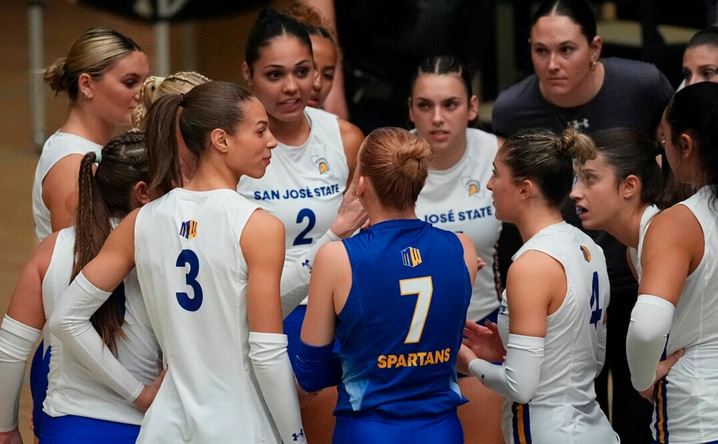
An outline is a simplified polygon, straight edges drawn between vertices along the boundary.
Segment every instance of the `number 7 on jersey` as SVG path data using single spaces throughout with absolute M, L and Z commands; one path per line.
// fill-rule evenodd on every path
M 405 344 L 416 343 L 420 341 L 428 314 L 431 302 L 433 291 L 433 284 L 431 275 L 417 278 L 405 279 L 400 280 L 400 294 L 403 296 L 416 295 L 417 299 L 409 330 L 404 342 Z

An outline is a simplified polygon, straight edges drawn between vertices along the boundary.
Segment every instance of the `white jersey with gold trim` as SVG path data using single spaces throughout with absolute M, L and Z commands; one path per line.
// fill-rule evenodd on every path
M 61 342 L 55 336 L 45 333 L 46 344 L 51 346 L 51 355 L 47 394 L 42 409 L 52 417 L 72 415 L 130 424 L 140 424 L 143 418 L 143 414 L 116 392 L 96 379 L 90 370 L 75 358 L 73 354 L 65 351 Z M 123 281 L 125 298 L 123 331 L 125 337 L 116 337 L 117 355 L 118 361 L 143 384 L 150 384 L 160 373 L 160 349 L 149 323 L 136 274 L 134 270 Z M 72 271 L 75 239 L 75 230 L 71 227 L 58 232 L 50 263 L 42 283 L 43 303 L 46 319 L 50 318 L 58 299 L 69 286 Z
M 417 216 L 439 228 L 451 231 L 465 233 L 473 242 L 479 256 L 487 265 L 477 273 L 473 288 L 472 298 L 467 314 L 467 319 L 477 321 L 485 317 L 498 308 L 498 271 L 495 266 L 496 245 L 501 231 L 501 222 L 496 219 L 491 191 L 485 187 L 492 173 L 492 164 L 498 148 L 498 142 L 495 135 L 475 129 L 466 128 L 467 144 L 464 154 L 458 162 L 447 170 L 438 170 L 430 169 L 426 182 L 417 200 L 416 211 Z
M 541 367 L 539 387 L 528 404 L 521 404 L 504 401 L 502 428 L 506 442 L 513 443 L 532 442 L 536 444 L 552 443 L 605 444 L 620 442 L 596 400 L 593 380 L 601 372 L 606 336 L 605 314 L 609 303 L 610 291 L 605 259 L 602 249 L 584 233 L 564 221 L 544 228 L 526 242 L 513 257 L 514 261 L 524 253 L 531 250 L 543 252 L 558 261 L 566 273 L 567 291 L 561 306 L 547 318 L 543 363 Z M 508 339 L 509 317 L 505 291 L 498 319 L 500 334 L 505 346 Z
M 142 207 L 137 217 L 135 228 L 135 249 L 136 269 L 150 320 L 163 351 L 168 371 L 155 399 L 145 416 L 138 443 L 280 443 L 280 439 L 263 399 L 249 356 L 247 305 L 247 265 L 239 245 L 242 231 L 257 206 L 229 189 L 199 192 L 176 188 L 161 198 Z
M 711 199 L 710 186 L 705 186 L 694 195 L 679 204 L 688 208 L 696 218 L 701 227 L 704 237 L 704 253 L 699 265 L 686 279 L 674 313 L 666 348 L 667 355 L 683 348 L 685 353 L 672 368 L 665 379 L 656 383 L 656 397 L 654 405 L 654 417 L 651 426 L 656 442 L 677 444 L 718 441 L 718 260 L 714 250 L 718 242 L 718 220 L 715 204 Z
M 244 176 L 240 179 L 237 190 L 239 194 L 270 212 L 285 224 L 286 255 L 283 275 L 292 274 L 287 271 L 308 248 L 327 231 L 335 220 L 341 205 L 349 174 L 348 166 L 337 117 L 325 111 L 307 107 L 304 113 L 311 127 L 309 136 L 304 144 L 298 147 L 279 144 L 272 152 L 271 162 L 262 178 L 255 179 Z

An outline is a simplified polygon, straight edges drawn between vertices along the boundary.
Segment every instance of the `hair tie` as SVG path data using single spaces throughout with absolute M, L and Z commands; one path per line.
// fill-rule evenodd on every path
M 186 103 L 184 94 L 182 93 L 180 93 L 180 97 L 179 106 L 184 107 L 185 107 Z
M 99 149 L 95 150 L 95 157 L 96 155 L 95 163 L 99 164 L 102 160 L 102 149 Z

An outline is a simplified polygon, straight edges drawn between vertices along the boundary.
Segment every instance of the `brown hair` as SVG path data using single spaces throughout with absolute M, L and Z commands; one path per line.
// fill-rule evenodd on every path
M 168 94 L 158 99 L 150 108 L 146 124 L 146 133 L 149 167 L 151 173 L 150 188 L 164 194 L 182 182 L 176 133 L 177 124 L 188 149 L 198 156 L 208 147 L 208 136 L 212 130 L 220 128 L 230 134 L 234 134 L 234 128 L 244 117 L 245 104 L 254 97 L 248 90 L 235 83 L 220 81 L 210 81 L 194 88 L 186 94 Z
M 430 144 L 424 139 L 414 135 L 402 128 L 388 127 L 373 130 L 365 139 L 359 151 L 360 174 L 369 178 L 382 205 L 400 210 L 413 207 L 424 184 L 428 173 L 428 166 L 432 153 Z
M 135 51 L 142 51 L 138 44 L 128 37 L 114 30 L 102 28 L 91 28 L 82 33 L 78 39 L 72 45 L 67 56 L 59 59 L 44 70 L 44 79 L 56 93 L 66 91 L 70 99 L 74 102 L 77 98 L 79 90 L 78 81 L 81 74 L 86 73 L 95 79 L 100 78 L 108 68 L 114 64 L 117 60 L 121 59 Z
M 191 71 L 180 71 L 166 77 L 156 76 L 151 76 L 147 77 L 140 88 L 139 97 L 139 105 L 134 108 L 132 115 L 132 122 L 135 127 L 140 128 L 144 128 L 147 113 L 152 104 L 160 97 L 167 94 L 172 93 L 178 94 L 187 92 L 196 86 L 210 81 L 210 79 L 199 73 Z
M 136 183 L 148 180 L 147 160 L 143 133 L 133 129 L 110 140 L 102 149 L 98 166 L 93 175 L 93 165 L 98 162 L 97 152 L 89 152 L 82 159 L 79 174 L 79 194 L 75 225 L 74 265 L 72 275 L 72 279 L 98 254 L 111 229 L 111 218 L 121 219 L 133 209 L 131 193 Z M 124 335 L 121 329 L 123 322 L 124 296 L 122 283 L 95 313 L 91 318 L 91 322 L 111 351 L 116 354 L 115 337 Z
M 336 46 L 336 40 L 331 31 L 328 23 L 316 9 L 296 0 L 290 6 L 286 12 L 288 16 L 293 18 L 305 26 L 309 35 L 316 35 L 328 39 Z
M 596 148 L 591 138 L 571 128 L 567 128 L 560 136 L 548 130 L 530 130 L 520 132 L 506 139 L 500 150 L 502 158 L 511 170 L 513 176 L 519 179 L 530 179 L 536 183 L 544 196 L 552 207 L 560 207 L 568 195 L 572 186 L 574 174 L 574 160 L 579 164 L 596 157 Z

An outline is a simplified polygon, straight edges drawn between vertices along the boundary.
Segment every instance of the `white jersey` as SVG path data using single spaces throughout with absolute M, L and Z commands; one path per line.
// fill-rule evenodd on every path
M 52 232 L 50 213 L 42 198 L 42 185 L 46 175 L 57 162 L 68 155 L 77 154 L 83 155 L 92 151 L 100 150 L 102 146 L 77 135 L 58 131 L 49 137 L 44 145 L 36 168 L 32 194 L 33 215 L 35 224 L 36 235 L 40 241 Z M 67 179 L 73 180 L 77 183 L 78 177 Z
M 643 244 L 647 230 L 654 217 L 661 211 L 656 205 L 651 205 L 645 208 L 640 221 L 639 230 L 639 240 L 637 248 L 628 247 L 628 253 L 633 266 L 636 273 L 637 279 L 639 282 L 642 276 L 641 255 Z
M 242 230 L 257 207 L 232 190 L 225 189 L 198 192 L 177 188 L 166 195 L 142 207 L 137 217 L 135 228 L 135 257 L 137 273 L 150 320 L 163 351 L 168 371 L 155 399 L 144 417 L 138 443 L 280 443 L 280 439 L 263 399 L 249 356 L 247 305 L 247 265 L 239 245 Z
M 52 417 L 74 415 L 129 424 L 140 424 L 144 415 L 133 405 L 107 386 L 98 381 L 88 369 L 69 352 L 65 352 L 62 343 L 53 336 L 46 333 L 45 339 L 51 347 L 51 355 L 47 394 L 42 409 Z M 159 346 L 150 327 L 134 269 L 124 281 L 125 309 L 124 322 L 122 329 L 126 337 L 116 337 L 117 360 L 143 384 L 149 384 L 156 378 L 160 371 L 159 361 L 160 357 Z M 58 232 L 51 260 L 42 283 L 42 292 L 45 317 L 49 319 L 59 298 L 69 286 L 72 269 L 75 238 L 75 228 L 66 228 Z
M 693 213 L 701 227 L 704 237 L 704 254 L 698 266 L 686 279 L 674 315 L 668 338 L 666 351 L 668 355 L 683 347 L 686 352 L 671 369 L 666 378 L 657 384 L 653 421 L 651 426 L 654 438 L 659 443 L 668 442 L 678 444 L 718 441 L 718 261 L 715 251 L 718 240 L 718 220 L 715 203 L 711 201 L 710 186 L 702 187 L 695 195 L 680 203 Z
M 514 261 L 525 252 L 532 250 L 543 252 L 558 261 L 566 273 L 567 291 L 561 306 L 548 317 L 544 349 L 544 360 L 541 367 L 539 387 L 527 405 L 504 401 L 502 428 L 505 441 L 511 443 L 605 444 L 620 442 L 596 400 L 594 380 L 601 370 L 605 348 L 605 311 L 609 303 L 610 289 L 605 259 L 602 249 L 584 233 L 564 221 L 544 228 L 526 242 L 513 257 Z M 504 291 L 498 320 L 500 334 L 505 347 L 508 339 L 509 317 L 508 306 Z
M 451 231 L 464 233 L 472 240 L 479 256 L 486 262 L 486 266 L 477 273 L 473 288 L 472 298 L 467 313 L 467 319 L 477 321 L 485 317 L 498 308 L 497 271 L 495 267 L 496 244 L 501 230 L 501 222 L 496 219 L 491 191 L 485 187 L 492 173 L 492 164 L 498 148 L 498 142 L 495 135 L 475 129 L 466 129 L 467 145 L 463 156 L 456 164 L 446 170 L 429 170 L 426 182 L 417 200 L 416 213 L 418 217 L 440 228 Z
M 311 126 L 309 137 L 302 146 L 296 147 L 279 143 L 272 153 L 271 162 L 262 178 L 256 179 L 244 176 L 240 179 L 237 190 L 239 194 L 267 210 L 282 221 L 286 229 L 285 240 L 286 255 L 283 276 L 292 273 L 286 272 L 308 248 L 331 227 L 339 211 L 349 174 L 347 163 L 337 117 L 325 111 L 306 107 L 305 114 Z

